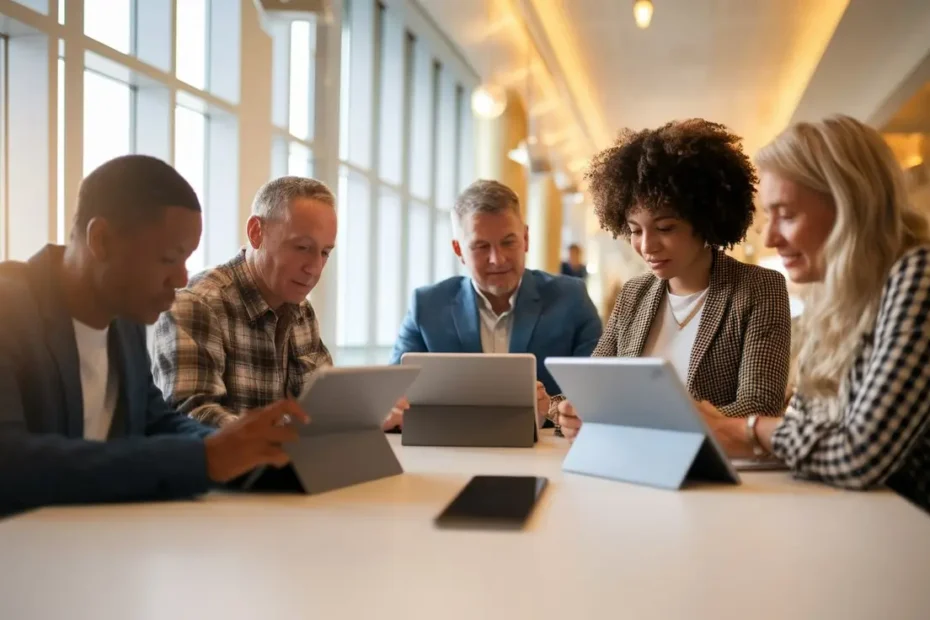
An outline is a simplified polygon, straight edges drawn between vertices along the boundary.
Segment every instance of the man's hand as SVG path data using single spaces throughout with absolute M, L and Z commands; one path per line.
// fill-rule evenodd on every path
M 550 403 L 550 398 L 546 391 L 544 385 L 538 381 L 536 383 L 536 410 L 538 423 L 540 427 L 546 421 Z
M 298 432 L 287 422 L 309 423 L 309 418 L 293 400 L 282 400 L 263 408 L 247 412 L 205 439 L 208 478 L 216 482 L 226 482 L 261 466 L 268 465 L 282 467 L 289 462 L 289 457 L 281 445 L 298 440 Z
M 582 422 L 575 409 L 568 400 L 560 402 L 557 407 L 558 413 L 558 420 L 562 433 L 569 441 L 573 441 L 579 432 Z
M 387 431 L 397 428 L 402 428 L 403 424 L 403 413 L 410 407 L 409 403 L 405 397 L 401 397 L 395 404 L 382 424 L 382 430 Z

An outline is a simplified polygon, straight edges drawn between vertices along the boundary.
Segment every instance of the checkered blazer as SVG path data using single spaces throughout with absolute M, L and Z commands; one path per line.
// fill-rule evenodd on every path
M 707 400 L 727 416 L 740 417 L 752 414 L 780 415 L 784 409 L 790 359 L 791 325 L 788 295 L 784 278 L 778 272 L 742 263 L 717 250 L 714 255 L 708 290 L 691 354 L 686 385 L 694 400 Z M 593 356 L 641 357 L 652 324 L 667 289 L 666 282 L 649 273 L 629 280 L 622 288 Z M 550 407 L 550 418 L 557 419 L 556 405 L 563 397 L 555 397 Z
M 893 267 L 883 291 L 875 326 L 861 340 L 859 351 L 846 378 L 845 391 L 839 402 L 847 404 L 838 416 L 831 416 L 824 401 L 795 393 L 783 420 L 772 436 L 773 452 L 799 474 L 850 489 L 864 489 L 884 484 L 930 512 L 930 247 L 909 250 Z
M 160 317 L 155 327 L 153 375 L 169 404 L 203 422 L 220 426 L 245 410 L 267 405 L 286 396 L 293 397 L 301 393 L 306 377 L 319 367 L 333 364 L 331 356 L 321 341 L 317 319 L 309 301 L 286 306 L 276 314 L 263 299 L 249 269 L 243 251 L 228 263 L 195 276 L 186 288 L 179 292 L 171 309 Z M 275 350 L 275 337 L 278 321 L 286 316 L 292 322 L 288 329 L 286 359 Z

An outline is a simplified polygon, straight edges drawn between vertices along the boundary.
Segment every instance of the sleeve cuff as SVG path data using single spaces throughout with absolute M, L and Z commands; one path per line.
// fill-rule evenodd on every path
M 209 404 L 194 409 L 189 413 L 190 417 L 203 424 L 220 428 L 233 422 L 239 417 L 220 406 L 213 404 Z
M 203 439 L 190 437 L 172 437 L 171 440 L 175 443 L 164 457 L 163 464 L 165 468 L 160 483 L 161 489 L 159 495 L 171 497 L 190 497 L 202 494 L 208 491 L 210 487 L 210 481 L 207 472 L 207 464 L 205 443 Z M 163 436 L 162 440 L 170 439 Z

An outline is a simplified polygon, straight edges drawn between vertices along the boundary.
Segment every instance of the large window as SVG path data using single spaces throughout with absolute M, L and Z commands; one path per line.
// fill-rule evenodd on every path
M 61 244 L 65 243 L 66 225 L 65 194 L 64 190 L 65 184 L 64 174 L 65 164 L 65 79 L 65 63 L 63 58 L 59 57 L 57 64 L 57 122 L 56 193 L 56 241 Z
M 314 67 L 313 58 L 315 51 L 315 23 L 307 21 L 292 22 L 290 29 L 289 108 L 288 124 L 290 133 L 295 137 L 304 140 L 313 140 L 313 121 Z
M 405 302 L 403 286 L 402 269 L 403 210 L 401 198 L 397 192 L 389 187 L 382 185 L 378 207 L 377 232 L 377 306 L 376 345 L 389 348 L 394 342 L 402 316 L 401 310 Z
M 431 215 L 429 205 L 415 200 L 408 203 L 408 241 L 407 297 L 409 298 L 415 289 L 430 283 L 431 277 L 431 240 L 433 236 L 431 229 Z
M 365 176 L 349 168 L 344 168 L 340 176 L 339 197 L 339 214 L 340 224 L 338 246 L 344 268 L 339 270 L 338 289 L 338 312 L 340 319 L 337 325 L 337 341 L 348 346 L 365 346 L 368 342 L 368 322 L 371 297 L 369 285 L 370 277 L 369 210 L 371 195 L 369 181 Z
M 59 0 L 55 13 L 49 16 L 49 2 L 28 0 L 19 3 L 35 12 L 24 24 L 0 13 L 0 34 L 12 53 L 5 56 L 0 66 L 9 67 L 9 89 L 0 100 L 11 103 L 4 117 L 12 129 L 3 153 L 11 155 L 3 171 L 16 180 L 5 191 L 10 209 L 0 222 L 10 224 L 4 239 L 15 229 L 15 243 L 2 249 L 2 257 L 25 259 L 47 242 L 65 242 L 69 235 L 81 179 L 104 162 L 123 154 L 140 153 L 156 156 L 174 165 L 195 189 L 203 204 L 205 227 L 200 247 L 188 264 L 195 271 L 227 259 L 239 245 L 239 85 L 245 65 L 240 62 L 241 6 L 222 0 L 147 1 L 137 0 Z M 58 59 L 49 64 L 49 50 L 58 46 Z M 48 144 L 58 151 L 49 159 Z M 267 75 L 267 68 L 257 68 L 254 73 Z
M 313 170 L 312 151 L 302 143 L 297 141 L 288 143 L 288 153 L 287 174 L 289 175 L 313 178 Z
M 124 54 L 132 54 L 132 12 L 133 0 L 84 0 L 84 31 L 86 35 Z M 179 1 L 179 6 L 186 3 Z M 186 2 L 192 2 L 197 0 L 186 0 Z
M 5 104 L 8 85 L 6 68 L 7 46 L 7 37 L 0 37 L 0 260 L 4 260 L 7 255 L 7 233 L 8 229 L 7 216 L 7 185 L 6 181 L 7 167 L 7 136 Z
M 196 88 L 201 89 L 206 89 L 207 66 L 206 62 L 208 45 L 207 10 L 207 0 L 181 0 L 176 3 L 177 14 L 176 19 L 176 74 L 179 79 Z
M 411 38 L 413 64 L 410 84 L 412 104 L 411 116 L 409 184 L 411 193 L 422 199 L 429 199 L 432 195 L 434 159 L 435 103 L 435 79 L 437 66 L 426 46 Z
M 90 70 L 84 70 L 84 125 L 83 176 L 87 175 L 101 164 L 114 157 L 132 152 L 132 114 L 133 88 L 128 84 Z
M 339 287 L 335 354 L 339 363 L 378 363 L 385 362 L 412 294 L 416 288 L 450 277 L 458 271 L 452 250 L 450 209 L 461 186 L 471 181 L 470 174 L 471 142 L 464 142 L 466 116 L 460 104 L 469 88 L 452 63 L 444 63 L 429 32 L 418 22 L 414 27 L 390 4 L 383 5 L 373 0 L 349 0 L 342 24 L 340 158 L 349 180 L 340 200 L 350 201 L 340 209 L 340 231 L 344 231 L 336 253 Z M 369 284 L 370 295 L 343 291 L 344 286 L 359 286 Z M 353 179 L 366 190 L 352 191 Z
M 476 78 L 417 3 L 409 0 L 345 0 L 333 4 L 332 21 L 307 12 L 289 20 L 262 13 L 261 3 L 217 0 L 20 0 L 0 3 L 0 258 L 26 259 L 47 243 L 68 240 L 82 178 L 112 157 L 133 153 L 152 155 L 172 164 L 190 183 L 203 205 L 203 237 L 187 266 L 192 273 L 228 260 L 245 242 L 245 225 L 255 191 L 272 177 L 287 174 L 319 178 L 338 193 L 340 222 L 337 248 L 312 298 L 325 340 L 340 362 L 384 362 L 414 289 L 456 274 L 449 213 L 456 195 L 471 178 L 470 112 L 466 103 Z
M 174 164 L 176 168 L 192 186 L 202 203 L 206 202 L 206 185 L 207 131 L 208 122 L 205 114 L 179 104 L 175 111 L 175 145 Z M 198 248 L 187 261 L 188 272 L 193 273 L 201 271 L 207 266 L 206 254 L 210 233 L 209 218 L 211 214 L 207 211 L 204 218 L 203 237 Z
M 314 159 L 316 75 L 316 60 L 317 20 L 311 19 L 278 24 L 273 28 L 274 50 L 273 121 L 276 127 L 273 171 L 275 176 L 286 175 L 313 177 L 315 173 Z

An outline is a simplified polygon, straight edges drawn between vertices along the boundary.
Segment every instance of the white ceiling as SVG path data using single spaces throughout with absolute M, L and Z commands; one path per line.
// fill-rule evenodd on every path
M 810 84 L 796 110 L 792 120 L 812 120 L 834 113 L 848 114 L 882 127 L 930 78 L 930 0 L 885 0 L 881 2 L 852 0 L 819 64 Z M 930 118 L 930 108 L 925 113 Z
M 887 90 L 905 79 L 911 57 L 930 50 L 930 0 L 654 0 L 655 12 L 649 29 L 638 30 L 632 16 L 632 0 L 526 0 L 542 28 L 533 33 L 534 42 L 553 53 L 558 65 L 550 68 L 569 88 L 548 90 L 548 94 L 560 98 L 560 112 L 550 114 L 549 129 L 564 131 L 586 129 L 576 139 L 578 156 L 586 156 L 609 143 L 620 127 L 654 127 L 673 119 L 698 116 L 726 124 L 744 137 L 750 154 L 791 121 L 800 101 L 805 111 L 841 111 L 850 91 L 836 86 L 837 80 L 860 87 L 873 79 L 877 88 Z M 523 26 L 500 16 L 520 15 L 520 0 L 421 0 L 421 4 L 461 50 L 482 78 L 518 77 L 525 64 L 525 45 L 515 33 Z M 868 64 L 865 74 L 853 72 L 847 58 L 876 58 L 876 50 L 884 50 L 891 66 Z M 890 94 L 872 92 L 873 109 Z M 817 69 L 822 56 L 832 64 Z
M 789 118 L 804 83 L 796 85 L 798 71 L 806 65 L 808 76 L 816 65 L 816 57 L 809 61 L 804 54 L 821 53 L 848 0 L 654 0 L 655 12 L 650 27 L 642 31 L 633 22 L 631 2 L 611 0 L 540 0 L 540 6 L 549 3 L 558 6 L 567 18 L 564 23 L 574 31 L 592 81 L 596 86 L 595 95 L 610 129 L 629 126 L 635 129 L 660 125 L 670 120 L 694 116 L 724 123 L 746 138 L 750 148 L 756 147 Z

